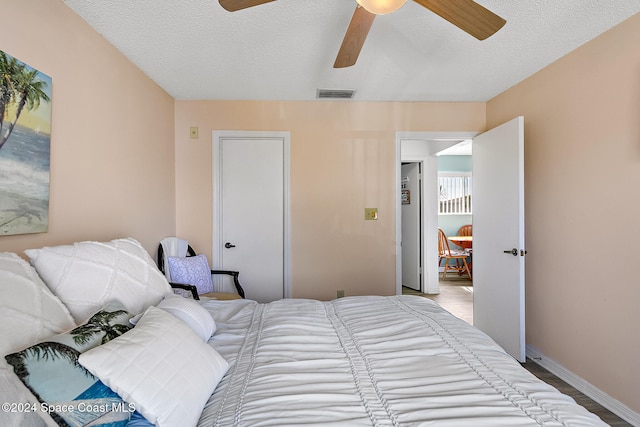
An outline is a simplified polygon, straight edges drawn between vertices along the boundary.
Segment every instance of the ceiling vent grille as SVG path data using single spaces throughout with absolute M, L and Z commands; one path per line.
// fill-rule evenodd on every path
M 316 99 L 352 99 L 356 91 L 354 90 L 330 89 L 318 89 Z

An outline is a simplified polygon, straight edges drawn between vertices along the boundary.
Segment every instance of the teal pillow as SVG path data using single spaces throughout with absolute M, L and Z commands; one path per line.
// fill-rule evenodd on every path
M 98 421 L 94 426 L 125 427 L 135 409 L 122 400 L 119 396 L 77 362 L 81 353 L 105 343 L 131 329 L 129 319 L 134 315 L 128 312 L 121 303 L 114 301 L 104 307 L 83 324 L 67 332 L 53 337 L 18 352 L 4 356 L 19 378 L 41 403 L 41 408 L 50 414 L 59 425 L 83 426 Z

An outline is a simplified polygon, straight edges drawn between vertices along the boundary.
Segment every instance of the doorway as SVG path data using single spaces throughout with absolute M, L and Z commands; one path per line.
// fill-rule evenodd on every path
M 525 285 L 524 257 L 527 252 L 524 245 L 524 117 L 520 116 L 478 135 L 457 133 L 396 133 L 396 191 L 397 195 L 396 228 L 396 294 L 402 294 L 401 261 L 402 257 L 400 200 L 401 164 L 410 154 L 424 159 L 423 183 L 425 213 L 423 217 L 425 284 L 425 293 L 438 293 L 437 250 L 436 236 L 429 236 L 430 232 L 437 233 L 437 212 L 435 208 L 440 202 L 436 184 L 432 190 L 426 183 L 436 182 L 437 169 L 434 155 L 443 149 L 442 145 L 449 146 L 457 144 L 456 139 L 473 139 L 473 192 L 476 200 L 483 200 L 480 204 L 474 203 L 473 221 L 474 225 L 474 285 L 473 324 L 492 338 L 517 360 L 524 361 L 525 345 L 524 289 Z
M 429 294 L 438 294 L 440 291 L 439 287 L 437 234 L 438 226 L 438 213 L 436 208 L 438 199 L 438 187 L 437 182 L 438 168 L 437 153 L 474 137 L 478 133 L 466 132 L 396 132 L 396 156 L 399 160 L 396 164 L 396 178 L 398 198 L 396 217 L 396 284 L 396 294 L 402 294 L 402 279 L 403 249 L 401 220 L 402 216 L 401 207 L 402 163 L 417 162 L 422 164 L 421 211 L 421 229 L 420 233 L 423 244 L 421 256 L 422 274 L 422 287 L 421 292 Z

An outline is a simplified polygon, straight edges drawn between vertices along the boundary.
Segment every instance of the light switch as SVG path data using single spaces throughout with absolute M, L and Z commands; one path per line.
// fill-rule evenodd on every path
M 199 138 L 198 131 L 199 131 L 198 127 L 193 126 L 191 127 L 190 128 L 190 138 L 193 139 L 197 139 Z
M 377 220 L 378 218 L 378 209 L 376 208 L 365 208 L 365 220 Z

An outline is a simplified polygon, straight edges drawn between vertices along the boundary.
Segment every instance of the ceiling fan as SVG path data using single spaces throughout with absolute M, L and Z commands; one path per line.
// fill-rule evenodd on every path
M 413 0 L 481 41 L 488 38 L 505 25 L 505 20 L 472 0 Z M 355 64 L 376 15 L 390 13 L 400 8 L 408 0 L 356 0 L 358 4 L 356 8 L 346 33 L 334 64 L 334 68 L 342 68 L 351 66 Z M 232 12 L 270 2 L 276 0 L 219 0 L 220 5 L 228 11 Z

